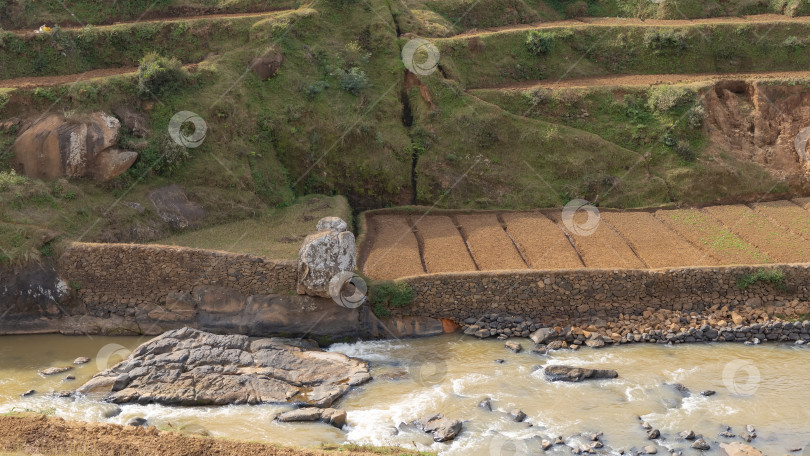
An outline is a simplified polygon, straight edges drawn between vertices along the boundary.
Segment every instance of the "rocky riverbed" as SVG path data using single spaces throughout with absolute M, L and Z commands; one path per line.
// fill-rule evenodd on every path
M 512 337 L 530 338 L 543 349 L 576 348 L 583 346 L 598 348 L 606 345 L 634 343 L 647 343 L 674 344 L 700 342 L 734 342 L 757 344 L 768 341 L 801 345 L 810 342 L 810 321 L 804 320 L 805 314 L 797 313 L 805 306 L 798 303 L 777 307 L 770 306 L 766 308 L 742 306 L 732 309 L 727 306 L 713 306 L 704 313 L 670 311 L 649 309 L 641 315 L 621 315 L 617 321 L 608 322 L 597 318 L 575 322 L 561 322 L 549 327 L 542 322 L 511 315 L 498 313 L 487 314 L 477 319 L 472 318 L 465 320 L 462 329 L 465 334 L 481 338 L 496 337 L 503 340 Z

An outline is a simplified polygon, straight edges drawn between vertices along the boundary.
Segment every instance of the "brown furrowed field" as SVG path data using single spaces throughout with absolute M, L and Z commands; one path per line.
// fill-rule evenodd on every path
M 465 243 L 458 229 L 448 216 L 426 216 L 424 217 L 413 217 L 418 236 L 421 237 L 424 248 L 424 261 L 428 273 L 471 271 L 477 270 L 475 264 L 470 256 Z
M 707 213 L 721 221 L 728 228 L 739 236 L 770 256 L 774 261 L 790 263 L 806 262 L 810 256 L 810 243 L 772 222 L 762 214 L 744 205 L 731 205 L 727 206 L 716 206 L 704 208 Z
M 423 216 L 401 214 L 371 215 L 368 222 L 375 227 L 363 272 L 375 279 L 389 279 L 422 273 L 422 262 L 426 265 L 427 273 L 533 269 L 543 270 L 592 268 L 611 269 L 636 269 L 726 265 L 810 262 L 810 197 L 785 201 L 686 209 L 663 209 L 656 211 L 601 211 L 592 229 L 587 229 L 588 212 L 577 210 L 572 220 L 564 221 L 562 210 L 493 213 L 489 212 Z M 416 222 L 416 237 L 410 230 Z M 419 241 L 423 251 L 420 258 Z
M 610 225 L 620 232 L 638 254 L 650 268 L 656 268 L 703 265 L 713 265 L 718 263 L 706 253 L 699 250 L 661 222 L 652 214 L 647 212 L 609 212 L 602 214 L 602 220 Z
M 756 203 L 752 205 L 754 210 L 764 215 L 776 224 L 786 228 L 791 232 L 807 240 L 810 240 L 810 213 L 802 207 L 790 201 L 775 201 L 771 202 Z
M 660 210 L 656 212 L 656 217 L 686 239 L 703 249 L 722 264 L 759 264 L 771 262 L 770 258 L 745 241 L 725 227 L 719 222 L 698 209 L 684 209 L 680 210 Z
M 528 267 L 521 257 L 512 240 L 500 223 L 496 214 L 482 214 L 478 215 L 460 215 L 456 217 L 478 267 L 483 270 L 524 269 Z
M 374 218 L 374 243 L 364 265 L 364 272 L 370 277 L 377 280 L 386 280 L 413 275 L 423 274 L 425 271 L 422 265 L 417 239 L 405 217 L 393 216 L 379 216 Z
M 507 230 L 515 241 L 529 265 L 532 269 L 561 269 L 580 268 L 584 266 L 577 253 L 562 230 L 552 221 L 541 213 L 505 213 L 502 217 L 507 226 Z
M 571 240 L 580 254 L 586 268 L 617 268 L 640 269 L 647 268 L 646 264 L 638 257 L 619 234 L 606 224 L 600 223 L 591 235 L 579 235 L 566 229 L 562 219 L 562 211 L 555 211 L 546 214 L 568 233 Z M 574 221 L 580 223 L 585 223 L 575 216 Z

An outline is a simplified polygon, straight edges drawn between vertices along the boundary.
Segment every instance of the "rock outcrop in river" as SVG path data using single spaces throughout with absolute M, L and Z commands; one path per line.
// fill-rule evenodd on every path
M 608 379 L 617 378 L 618 374 L 615 370 L 603 369 L 590 369 L 559 365 L 545 367 L 544 372 L 545 376 L 551 381 L 557 381 L 578 382 L 587 379 Z
M 367 364 L 342 354 L 320 351 L 314 343 L 274 338 L 253 340 L 243 335 L 216 335 L 189 328 L 183 328 L 166 332 L 135 349 L 127 359 L 113 367 L 97 374 L 76 392 L 87 394 L 102 394 L 106 400 L 117 403 L 158 403 L 170 405 L 208 405 L 282 403 L 306 404 L 318 407 L 328 407 L 352 387 L 371 380 Z

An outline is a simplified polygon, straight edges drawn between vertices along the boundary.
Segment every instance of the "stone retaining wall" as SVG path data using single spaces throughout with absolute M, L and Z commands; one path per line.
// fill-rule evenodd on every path
M 74 243 L 60 256 L 56 268 L 59 275 L 76 293 L 79 300 L 89 307 L 101 306 L 108 309 L 117 305 L 140 304 L 151 304 L 164 300 L 168 293 L 189 292 L 197 286 L 208 285 L 228 288 L 246 295 L 280 293 L 294 293 L 297 279 L 296 262 L 270 260 L 250 255 L 158 245 Z
M 614 320 L 621 314 L 641 315 L 648 308 L 699 312 L 713 305 L 746 306 L 778 305 L 794 300 L 810 300 L 810 264 L 779 265 L 685 268 L 650 270 L 579 270 L 487 272 L 436 274 L 398 279 L 409 284 L 415 295 L 414 303 L 404 308 L 392 309 L 393 313 L 440 318 L 451 318 L 459 322 L 491 313 L 507 314 L 547 322 L 573 321 L 586 316 Z M 762 268 L 769 269 L 778 268 L 784 272 L 787 290 L 781 291 L 770 284 L 757 283 L 742 291 L 737 284 L 739 279 Z

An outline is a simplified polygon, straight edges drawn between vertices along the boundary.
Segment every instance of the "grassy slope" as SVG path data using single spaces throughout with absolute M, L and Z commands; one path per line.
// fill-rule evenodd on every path
M 667 135 L 687 143 L 698 155 L 706 138 L 678 123 L 686 104 L 662 114 L 645 109 L 647 95 L 639 92 L 635 105 L 599 91 L 582 96 L 559 91 L 544 108 L 531 113 L 526 96 L 513 92 L 462 89 L 543 76 L 561 76 L 584 54 L 569 76 L 632 72 L 740 71 L 802 68 L 810 57 L 783 43 L 787 37 L 803 34 L 807 28 L 795 25 L 776 26 L 752 47 L 757 27 L 725 26 L 684 28 L 685 49 L 650 50 L 643 44 L 646 31 L 638 27 L 586 29 L 560 34 L 549 57 L 531 56 L 524 46 L 525 32 L 484 35 L 476 46 L 459 39 L 438 40 L 444 69 L 452 80 L 444 80 L 439 72 L 420 78 L 433 98 L 429 104 L 416 86 L 403 96 L 403 69 L 399 53 L 406 40 L 397 37 L 394 17 L 401 29 L 408 16 L 402 3 L 328 1 L 309 8 L 264 19 L 257 17 L 236 20 L 238 32 L 224 39 L 181 87 L 146 101 L 136 97 L 134 76 L 113 77 L 61 87 L 3 92 L 8 102 L 0 102 L 0 119 L 37 113 L 106 110 L 121 102 L 145 111 L 153 134 L 138 147 L 142 155 L 130 172 L 102 186 L 85 181 L 43 183 L 27 180 L 0 188 L 0 221 L 17 221 L 60 231 L 65 239 L 155 242 L 173 235 L 157 215 L 147 197 L 151 189 L 178 182 L 209 213 L 200 235 L 181 235 L 172 239 L 197 245 L 228 245 L 232 233 L 264 222 L 275 208 L 292 204 L 298 196 L 314 193 L 346 195 L 355 209 L 412 203 L 411 168 L 413 155 L 418 156 L 416 202 L 441 207 L 518 208 L 553 206 L 581 197 L 618 207 L 657 205 L 674 201 L 702 202 L 776 188 L 762 168 L 728 159 L 716 165 L 699 158 L 697 164 L 684 160 L 660 140 Z M 166 149 L 168 120 L 180 110 L 198 112 L 210 127 L 204 145 L 191 151 L 189 160 L 169 163 L 158 159 Z M 245 70 L 246 63 L 272 46 L 284 52 L 285 61 L 277 76 L 265 82 Z M 187 58 L 196 36 L 168 31 L 155 43 L 167 54 Z M 366 73 L 371 86 L 352 94 L 341 88 L 340 70 L 356 67 Z M 94 56 L 77 53 L 69 64 L 86 67 L 122 62 L 119 55 Z M 10 145 L 16 132 L 0 130 L 0 171 L 8 177 Z M 267 237 L 261 230 L 249 230 L 247 244 L 258 250 Z M 233 19 L 191 23 L 192 30 L 211 30 Z M 413 127 L 403 125 L 403 97 L 407 98 L 413 114 Z M 115 203 L 118 198 L 143 205 L 143 214 Z M 128 147 L 141 141 L 124 133 L 121 144 Z M 148 45 L 135 41 L 129 43 L 143 53 Z M 578 116 L 583 109 L 592 114 L 586 120 Z M 0 240 L 9 243 L 13 233 Z
M 457 78 L 467 88 L 488 87 L 528 80 L 572 78 L 616 74 L 707 73 L 723 73 L 785 70 L 803 70 L 810 67 L 810 56 L 805 47 L 787 44 L 785 40 L 810 36 L 810 24 L 785 24 L 778 27 L 766 24 L 720 24 L 673 28 L 629 26 L 621 27 L 592 27 L 569 29 L 543 29 L 554 36 L 550 52 L 539 56 L 531 53 L 525 44 L 530 32 L 525 30 L 486 34 L 475 38 L 456 38 L 435 40 L 441 54 L 443 67 L 450 77 Z M 658 46 L 651 40 L 657 36 L 673 37 L 664 46 Z
M 92 25 L 107 24 L 119 21 L 133 21 L 155 17 L 218 13 L 235 13 L 257 11 L 266 11 L 299 8 L 302 2 L 295 0 L 133 0 L 119 2 L 76 0 L 42 0 L 38 1 L 22 0 L 0 0 L 0 28 L 15 29 L 37 28 L 41 25 Z
M 345 198 L 338 196 L 333 197 L 309 196 L 300 198 L 292 206 L 271 209 L 253 218 L 241 220 L 186 233 L 182 233 L 159 240 L 160 244 L 219 250 L 258 255 L 269 258 L 284 259 L 296 259 L 302 239 L 314 231 L 315 224 L 321 217 L 336 216 L 348 221 L 352 219 L 351 210 Z

